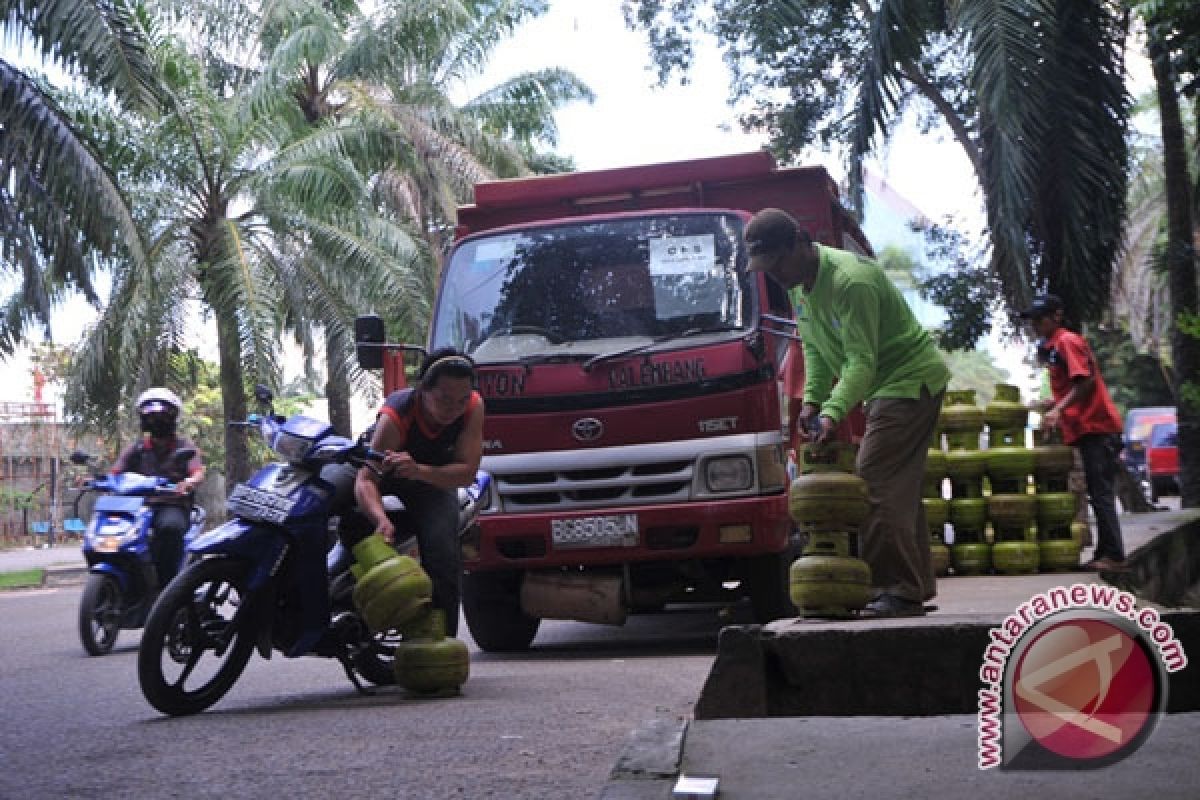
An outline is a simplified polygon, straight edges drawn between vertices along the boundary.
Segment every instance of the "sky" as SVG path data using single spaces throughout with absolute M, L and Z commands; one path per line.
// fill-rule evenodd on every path
M 556 116 L 560 133 L 556 151 L 573 157 L 579 169 L 597 169 L 757 151 L 765 142 L 765 135 L 743 133 L 737 123 L 735 110 L 728 105 L 728 73 L 715 47 L 699 50 L 688 84 L 657 88 L 644 33 L 627 30 L 618 0 L 554 0 L 547 15 L 527 23 L 513 38 L 501 44 L 478 83 L 464 87 L 464 96 L 518 73 L 555 65 L 570 69 L 596 92 L 595 103 L 571 105 Z M 940 220 L 948 215 L 982 225 L 981 200 L 967 160 L 948 135 L 920 134 L 910 125 L 901 127 L 871 165 L 893 190 L 931 219 Z M 0 366 L 0 401 L 31 401 L 32 381 L 26 360 L 16 357 Z M 91 313 L 81 302 L 72 302 L 55 317 L 55 341 L 74 341 Z M 804 163 L 824 165 L 837 180 L 843 177 L 841 161 L 835 154 L 815 151 L 805 156 Z

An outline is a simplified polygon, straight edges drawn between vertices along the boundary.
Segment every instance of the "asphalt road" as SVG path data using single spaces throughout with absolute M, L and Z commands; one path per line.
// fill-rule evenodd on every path
M 479 653 L 462 628 L 472 654 L 471 675 L 460 698 L 417 698 L 391 686 L 368 698 L 357 694 L 336 662 L 316 658 L 263 660 L 256 655 L 233 690 L 211 710 L 197 716 L 173 719 L 161 716 L 146 703 L 135 680 L 138 631 L 122 631 L 113 654 L 91 659 L 83 653 L 74 625 L 81 586 L 0 593 L 0 798 L 125 797 L 237 797 L 544 798 L 595 797 L 633 730 L 656 718 L 688 718 L 713 659 L 719 622 L 711 609 L 632 618 L 624 629 L 547 621 L 530 653 L 513 657 Z

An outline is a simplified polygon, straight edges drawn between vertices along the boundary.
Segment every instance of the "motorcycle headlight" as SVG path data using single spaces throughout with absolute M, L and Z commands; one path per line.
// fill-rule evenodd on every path
M 753 483 L 754 470 L 749 457 L 742 455 L 713 458 L 706 463 L 704 472 L 707 489 L 711 492 L 722 492 L 739 491 L 749 489 Z
M 111 519 L 97 523 L 94 519 L 89 525 L 85 533 L 85 539 L 90 547 L 98 552 L 114 552 L 137 538 L 138 529 L 131 521 L 116 519 Z
M 272 448 L 287 460 L 292 462 L 301 461 L 306 457 L 312 445 L 312 440 L 282 431 L 276 435 L 272 444 Z

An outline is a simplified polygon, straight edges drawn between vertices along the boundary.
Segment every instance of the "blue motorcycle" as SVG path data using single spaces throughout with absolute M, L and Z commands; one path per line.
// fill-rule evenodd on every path
M 79 634 L 85 651 L 92 656 L 104 655 L 112 650 L 120 630 L 141 628 L 158 594 L 175 574 L 159 575 L 152 553 L 154 506 L 148 501 L 155 497 L 178 498 L 174 484 L 165 478 L 127 472 L 108 476 L 98 476 L 86 482 L 75 501 L 77 516 L 79 499 L 90 492 L 98 493 L 89 522 L 83 534 L 82 552 L 89 567 L 89 573 L 81 598 L 78 617 Z M 190 527 L 185 535 L 185 544 L 203 529 L 206 513 L 198 506 L 192 506 Z M 70 457 L 75 464 L 87 464 L 92 457 L 78 451 Z M 178 459 L 189 460 L 195 452 L 188 448 L 174 455 Z
M 312 655 L 337 659 L 358 692 L 369 693 L 359 676 L 374 685 L 394 684 L 393 656 L 401 634 L 394 630 L 372 634 L 353 602 L 352 555 L 333 537 L 338 529 L 370 532 L 370 520 L 354 509 L 353 481 L 360 466 L 374 467 L 383 457 L 364 442 L 337 436 L 329 423 L 301 415 L 286 419 L 272 413 L 270 391 L 260 385 L 255 392 L 261 411 L 239 424 L 259 431 L 270 448 L 283 459 L 260 468 L 246 483 L 237 485 L 228 498 L 229 521 L 195 538 L 188 546 L 189 563 L 157 600 L 147 620 L 138 655 L 138 677 L 143 694 L 154 708 L 171 716 L 201 712 L 221 699 L 239 678 L 255 648 L 268 660 L 276 649 L 286 657 Z M 482 472 L 472 490 L 460 490 L 460 535 L 472 525 L 489 478 Z M 398 549 L 403 550 L 406 527 L 402 509 L 396 515 Z

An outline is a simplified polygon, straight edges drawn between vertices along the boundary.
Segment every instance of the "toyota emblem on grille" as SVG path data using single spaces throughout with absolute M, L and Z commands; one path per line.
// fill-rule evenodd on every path
M 582 442 L 590 442 L 598 440 L 604 434 L 604 427 L 600 420 L 590 417 L 577 419 L 572 425 L 571 430 L 575 439 Z

